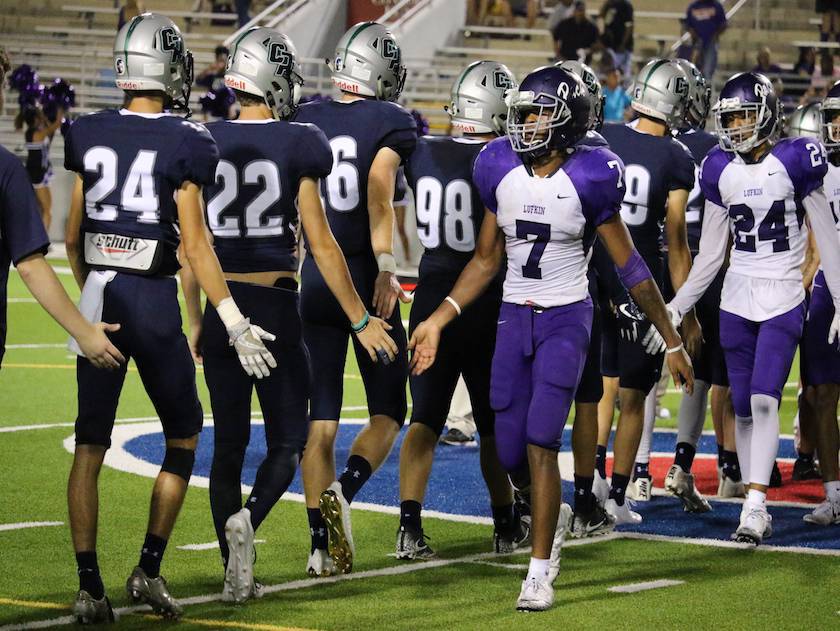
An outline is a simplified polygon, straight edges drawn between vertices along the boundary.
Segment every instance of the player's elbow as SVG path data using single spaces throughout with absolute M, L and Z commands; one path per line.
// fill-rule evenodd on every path
M 65 247 L 69 258 L 77 257 L 81 251 L 81 239 L 80 234 L 76 231 L 68 231 L 65 236 Z

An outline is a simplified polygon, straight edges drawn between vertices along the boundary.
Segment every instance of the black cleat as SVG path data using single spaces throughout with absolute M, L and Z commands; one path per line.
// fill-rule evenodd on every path
M 474 437 L 468 436 L 458 429 L 450 427 L 444 435 L 442 435 L 439 441 L 441 444 L 453 446 L 463 446 L 468 445 L 474 442 Z
M 571 531 L 571 536 L 575 538 L 583 538 L 607 534 L 613 530 L 615 526 L 615 518 L 605 511 L 603 507 L 596 502 L 593 502 L 593 508 L 587 512 L 582 511 L 574 513 L 572 520 Z
M 797 458 L 794 464 L 792 474 L 792 479 L 795 481 L 818 480 L 822 478 L 822 475 L 820 470 L 813 459 L 807 459 Z
M 783 483 L 782 479 L 782 475 L 779 469 L 777 462 L 774 462 L 774 464 L 769 483 L 769 488 L 777 488 L 781 487 Z
M 435 558 L 436 554 L 426 541 L 425 535 L 421 528 L 419 532 L 401 525 L 397 531 L 396 550 L 396 558 L 403 560 L 426 560 Z
M 518 526 L 511 534 L 502 534 L 494 530 L 494 552 L 498 554 L 509 554 L 520 548 L 530 545 L 531 523 L 530 516 L 520 516 Z
M 100 599 L 94 599 L 86 590 L 79 590 L 73 606 L 73 614 L 78 624 L 105 624 L 114 623 L 119 619 L 115 613 L 108 598 L 104 596 Z

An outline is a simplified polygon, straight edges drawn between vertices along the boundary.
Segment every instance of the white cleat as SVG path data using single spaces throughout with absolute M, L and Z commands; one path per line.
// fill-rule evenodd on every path
M 551 550 L 548 578 L 550 584 L 553 584 L 559 574 L 562 554 L 562 548 L 565 541 L 566 537 L 570 531 L 573 513 L 571 506 L 563 502 L 560 508 L 558 519 Z
M 594 472 L 594 479 L 592 491 L 596 498 L 599 504 L 603 505 L 608 498 L 610 489 L 610 484 L 604 476 L 603 478 L 597 470 Z
M 808 523 L 816 525 L 825 526 L 836 524 L 840 524 L 840 502 L 832 502 L 827 499 L 820 504 L 810 513 L 803 516 L 803 520 Z
M 630 499 L 636 501 L 641 501 L 645 502 L 650 501 L 652 494 L 652 479 L 648 477 L 640 477 L 632 481 L 628 486 L 626 496 Z
M 554 599 L 554 590 L 551 584 L 548 580 L 540 580 L 536 578 L 528 577 L 523 581 L 519 597 L 517 601 L 517 610 L 526 612 L 543 611 L 548 609 L 553 605 Z
M 246 507 L 229 517 L 225 525 L 225 535 L 229 550 L 229 556 L 225 576 L 225 588 L 223 592 L 223 601 L 226 595 L 231 598 L 233 603 L 244 603 L 256 593 L 253 572 L 254 550 L 254 531 L 251 523 L 250 512 Z
M 316 548 L 309 557 L 306 570 L 307 574 L 311 577 L 327 577 L 339 574 L 333 560 L 326 549 L 318 549 Z
M 624 504 L 619 506 L 614 499 L 608 499 L 604 507 L 607 513 L 614 517 L 616 526 L 626 524 L 638 525 L 642 522 L 642 518 L 640 514 L 630 509 L 629 500 L 625 500 Z
M 740 524 L 733 536 L 735 541 L 743 543 L 749 543 L 757 546 L 765 539 L 772 535 L 772 519 L 765 506 L 755 506 L 745 503 L 742 510 Z
M 320 495 L 319 506 L 328 531 L 328 551 L 340 573 L 350 573 L 352 569 L 355 551 L 351 530 L 350 505 L 343 495 L 341 484 L 336 480 Z
M 679 465 L 672 465 L 668 472 L 665 481 L 665 489 L 680 499 L 686 512 L 697 513 L 701 513 L 711 511 L 712 507 L 709 503 L 697 490 L 694 483 L 694 475 L 683 471 Z
M 742 480 L 737 482 L 724 475 L 720 479 L 717 496 L 721 498 L 746 498 L 746 488 Z

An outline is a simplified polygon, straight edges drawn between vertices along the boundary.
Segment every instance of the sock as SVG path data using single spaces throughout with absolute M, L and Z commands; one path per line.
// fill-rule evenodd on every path
M 526 580 L 531 578 L 535 578 L 541 581 L 545 580 L 547 578 L 549 571 L 550 559 L 538 559 L 531 556 L 530 560 L 528 572 Z
M 625 501 L 625 492 L 630 480 L 629 476 L 628 476 L 614 472 L 611 479 L 611 487 L 609 495 L 609 499 L 614 499 L 617 505 L 622 506 Z
M 419 532 L 422 528 L 421 523 L 421 503 L 413 500 L 401 501 L 400 508 L 400 525 L 412 530 Z
M 311 540 L 311 553 L 318 549 L 326 550 L 328 546 L 328 537 L 325 523 L 319 508 L 311 508 L 307 507 L 307 516 L 309 524 Z
M 649 472 L 649 463 L 647 462 L 642 463 L 637 461 L 634 466 L 634 473 L 633 478 L 650 478 L 651 476 Z
M 740 482 L 742 478 L 741 475 L 737 453 L 735 452 L 724 450 L 723 453 L 723 474 L 730 479 L 736 482 Z
M 840 503 L 840 481 L 832 481 L 828 482 L 824 482 L 824 486 L 826 494 L 826 498 L 833 503 Z
M 674 462 L 677 465 L 686 473 L 690 473 L 696 451 L 695 447 L 688 443 L 681 442 L 676 445 L 676 452 Z
M 592 504 L 592 490 L 594 477 L 586 477 L 575 474 L 574 479 L 575 492 L 574 495 L 574 510 L 576 513 L 589 511 Z
M 167 540 L 147 532 L 141 552 L 140 560 L 138 564 L 144 571 L 149 578 L 158 578 L 160 571 L 160 567 L 164 552 L 167 544 Z
M 764 506 L 766 502 L 766 492 L 762 492 L 751 488 L 748 492 L 746 500 L 748 503 L 754 506 Z
M 492 515 L 495 529 L 497 533 L 503 536 L 507 536 L 516 531 L 519 524 L 518 516 L 514 508 L 514 503 L 501 506 L 491 506 Z
M 724 468 L 724 456 L 725 450 L 723 445 L 717 443 L 717 464 L 718 468 Z
M 96 600 L 103 598 L 105 594 L 97 559 L 97 554 L 94 550 L 76 553 L 77 571 L 79 578 L 79 589 L 86 591 Z
M 344 471 L 339 478 L 343 494 L 348 503 L 352 502 L 355 496 L 370 477 L 372 473 L 372 468 L 369 462 L 363 457 L 356 455 L 351 455 L 348 459 Z
M 797 459 L 803 462 L 808 464 L 812 464 L 814 460 L 814 453 L 804 453 L 798 450 L 797 451 Z
M 596 455 L 596 468 L 602 478 L 606 478 L 606 462 L 607 448 L 606 446 L 598 445 Z

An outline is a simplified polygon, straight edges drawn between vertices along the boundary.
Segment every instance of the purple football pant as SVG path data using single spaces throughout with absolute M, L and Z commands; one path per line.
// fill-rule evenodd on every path
M 815 278 L 808 308 L 808 316 L 804 327 L 801 358 L 803 381 L 805 385 L 812 386 L 827 384 L 840 384 L 840 346 L 836 343 L 832 345 L 828 344 L 828 334 L 835 311 L 831 295 L 827 287 L 823 272 L 819 271 Z
M 503 303 L 500 311 L 491 380 L 491 405 L 495 412 L 495 431 L 498 454 L 503 467 L 509 472 L 517 471 L 527 463 L 527 445 L 531 444 L 548 449 L 559 450 L 564 427 L 584 366 L 588 349 L 593 311 L 592 302 L 588 297 L 582 302 L 540 310 L 527 306 Z
M 763 394 L 771 396 L 780 401 L 802 333 L 805 314 L 805 301 L 786 313 L 762 322 L 755 322 L 722 310 L 720 314 L 720 338 L 725 357 L 735 412 L 738 417 L 752 417 L 750 399 L 753 394 Z

